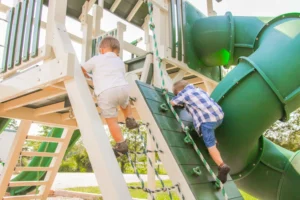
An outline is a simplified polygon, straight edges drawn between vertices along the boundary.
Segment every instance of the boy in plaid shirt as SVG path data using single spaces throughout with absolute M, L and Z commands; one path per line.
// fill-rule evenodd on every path
M 215 129 L 221 125 L 224 117 L 224 114 L 221 107 L 212 99 L 209 96 L 206 92 L 198 88 L 196 88 L 191 84 L 184 80 L 180 80 L 173 85 L 173 91 L 176 96 L 170 101 L 173 106 L 180 105 L 184 105 L 187 111 L 191 114 L 193 119 L 193 123 L 198 134 L 202 133 L 203 139 L 206 146 L 212 158 L 218 166 L 218 179 L 224 184 L 227 180 L 227 175 L 230 171 L 230 167 L 224 163 L 222 159 L 219 151 L 216 146 Z

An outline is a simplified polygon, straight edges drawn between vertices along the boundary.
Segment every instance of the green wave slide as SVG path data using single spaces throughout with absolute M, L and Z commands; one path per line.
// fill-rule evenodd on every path
M 43 180 L 46 174 L 46 172 L 22 172 L 11 181 L 28 181 Z M 39 166 L 42 167 L 46 167 L 50 165 L 52 158 L 42 157 L 33 157 L 31 161 L 31 162 L 27 165 L 31 167 L 35 167 Z M 29 186 L 25 187 L 17 187 L 9 188 L 8 191 L 11 195 L 15 196 L 16 195 L 23 195 L 35 190 L 37 188 L 34 186 L 30 187 Z M 55 152 L 56 149 L 58 144 L 54 143 L 42 142 L 38 150 L 38 152 Z M 80 131 L 76 130 L 73 134 L 67 149 L 66 153 L 69 151 L 80 137 Z M 50 137 L 54 137 L 59 138 L 62 136 L 63 130 L 62 128 L 55 128 L 46 136 Z M 8 119 L 0 118 L 0 135 L 7 126 L 10 120 Z
M 281 199 L 289 199 L 293 200 L 300 199 L 300 152 L 292 152 L 278 146 L 261 135 L 277 120 L 287 121 L 291 112 L 300 107 L 300 13 L 288 13 L 272 19 L 256 17 L 235 17 L 228 13 L 224 16 L 206 17 L 188 3 L 184 3 L 184 30 L 186 57 L 189 67 L 194 69 L 211 77 L 218 81 L 219 77 L 217 73 L 213 74 L 218 66 L 224 66 L 237 65 L 234 69 L 221 81 L 211 95 L 222 107 L 225 113 L 224 122 L 216 133 L 222 155 L 231 168 L 231 176 L 239 188 L 260 199 L 268 200 Z

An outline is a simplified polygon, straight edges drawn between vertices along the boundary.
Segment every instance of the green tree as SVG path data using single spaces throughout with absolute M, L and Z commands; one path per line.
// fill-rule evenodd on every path
M 290 115 L 290 120 L 287 122 L 282 122 L 278 121 L 266 131 L 264 135 L 269 139 L 275 143 L 283 147 L 292 151 L 295 151 L 300 150 L 300 109 L 298 109 Z
M 18 121 L 14 119 L 12 119 L 8 125 L 7 128 L 13 130 L 17 131 L 18 127 Z

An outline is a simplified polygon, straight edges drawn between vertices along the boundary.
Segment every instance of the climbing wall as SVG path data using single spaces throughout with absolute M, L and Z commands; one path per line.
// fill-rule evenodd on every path
M 166 104 L 162 91 L 162 90 L 137 81 L 137 84 L 142 96 L 155 120 L 163 137 L 167 144 L 170 151 L 176 162 L 174 164 L 178 165 L 191 191 L 196 199 L 207 199 L 211 200 L 216 199 L 224 199 L 221 191 L 216 189 L 213 179 L 208 172 L 195 151 L 192 146 L 184 142 L 185 135 L 176 119 L 170 110 L 166 109 L 160 105 Z M 210 157 L 202 139 L 198 137 L 195 131 L 192 131 L 192 136 L 201 152 L 202 152 L 205 158 L 215 173 L 217 173 L 217 166 Z M 229 199 L 243 199 L 233 180 L 228 175 L 228 181 L 225 185 L 225 189 Z M 192 123 L 191 116 L 183 109 L 175 108 L 181 119 L 182 119 L 186 126 L 192 127 Z M 193 169 L 198 167 L 200 170 L 198 175 L 192 171 Z M 171 93 L 169 97 L 173 97 Z M 140 98 L 138 101 L 142 101 Z

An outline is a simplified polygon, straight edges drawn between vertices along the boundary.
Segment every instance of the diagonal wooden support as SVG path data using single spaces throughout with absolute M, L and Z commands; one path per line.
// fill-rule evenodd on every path
M 132 19 L 135 15 L 143 3 L 143 1 L 142 0 L 138 0 L 138 1 L 134 7 L 131 11 L 126 19 L 128 20 L 126 21 L 131 21 Z
M 73 80 L 69 80 L 65 82 L 67 90 L 78 125 L 81 131 L 83 142 L 87 150 L 91 162 L 99 185 L 103 194 L 104 199 L 117 200 L 127 200 L 131 199 L 129 192 L 119 167 L 104 128 L 94 104 L 93 100 L 79 65 L 77 65 L 75 71 L 75 76 Z
M 26 138 L 26 137 L 31 125 L 31 121 L 27 121 L 23 120 L 20 124 L 10 151 L 9 156 L 10 160 L 6 163 L 4 167 L 3 174 L 0 178 L 0 199 L 2 199 L 3 198 L 5 194 L 16 165 L 19 158 L 19 155 L 22 150 L 22 147 Z
M 66 93 L 66 91 L 59 89 L 53 88 L 49 88 L 51 89 L 46 89 L 39 92 L 38 92 L 15 99 L 3 104 L 3 110 L 6 111 L 21 107 L 26 105 L 35 103 L 43 100 L 60 96 Z
M 115 0 L 113 4 L 110 9 L 111 12 L 114 12 L 118 7 L 121 2 L 121 0 Z

